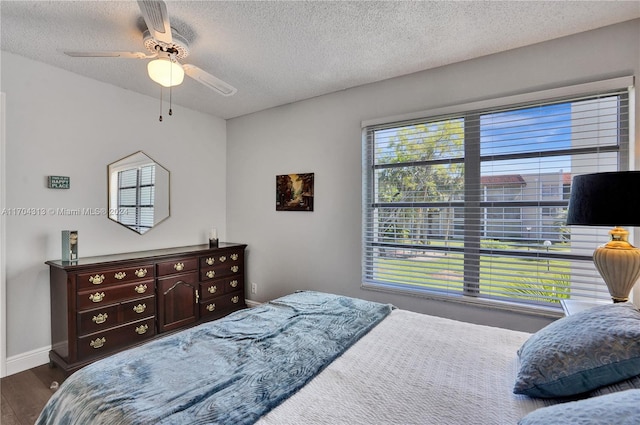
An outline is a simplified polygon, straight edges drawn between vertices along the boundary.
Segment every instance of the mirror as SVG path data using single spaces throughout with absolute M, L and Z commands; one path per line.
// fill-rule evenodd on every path
M 145 233 L 159 223 L 169 217 L 170 213 L 169 190 L 169 171 L 141 151 L 139 151 L 108 165 L 108 196 L 109 218 L 140 234 Z

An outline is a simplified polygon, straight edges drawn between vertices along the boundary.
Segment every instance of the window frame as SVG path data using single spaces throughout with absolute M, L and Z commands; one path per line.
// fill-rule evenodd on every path
M 368 210 L 374 208 L 371 204 L 369 191 L 375 172 L 370 171 L 372 150 L 369 146 L 368 131 L 372 128 L 395 127 L 452 118 L 463 113 L 467 119 L 477 111 L 478 121 L 481 113 L 489 113 L 502 108 L 509 109 L 540 102 L 565 99 L 573 100 L 581 96 L 588 97 L 596 93 L 627 89 L 629 114 L 628 120 L 629 130 L 626 141 L 622 141 L 619 152 L 619 170 L 631 169 L 631 160 L 634 147 L 630 145 L 634 122 L 633 97 L 633 77 L 623 77 L 613 79 L 534 92 L 451 106 L 408 114 L 370 120 L 362 122 L 363 161 L 362 224 L 362 288 L 373 290 L 421 296 L 427 298 L 486 305 L 494 307 L 540 313 L 556 312 L 561 308 L 542 305 L 522 304 L 512 300 L 503 301 L 475 296 L 473 287 L 479 287 L 479 275 L 476 283 L 465 278 L 464 295 L 446 294 L 408 288 L 397 289 L 390 285 L 381 285 L 367 279 L 367 269 L 368 254 L 367 250 Z M 544 202 L 544 208 L 551 209 L 563 207 L 559 203 L 567 202 L 564 184 L 554 196 L 562 200 Z M 470 154 L 480 159 L 480 146 L 465 140 L 465 157 Z M 465 235 L 465 248 L 458 250 L 463 252 L 471 247 L 476 246 L 480 249 L 480 241 L 475 234 L 469 241 Z M 465 225 L 480 227 L 480 218 L 465 218 Z M 465 171 L 465 177 L 470 176 L 479 175 L 479 169 L 471 172 Z M 501 205 L 503 213 L 512 205 Z M 479 168 L 483 160 L 478 160 L 476 164 Z M 472 181 L 465 181 L 465 185 L 475 183 Z M 535 205 L 540 207 L 540 202 L 536 200 Z M 521 211 L 526 204 L 522 202 Z M 541 185 L 540 192 L 544 190 Z M 450 203 L 455 206 L 455 202 Z M 579 257 L 584 260 L 584 256 Z

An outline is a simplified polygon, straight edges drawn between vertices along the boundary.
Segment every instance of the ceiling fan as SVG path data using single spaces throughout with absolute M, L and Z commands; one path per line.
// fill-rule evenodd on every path
M 148 72 L 151 79 L 165 87 L 171 87 L 181 84 L 185 74 L 205 86 L 224 96 L 230 96 L 236 93 L 237 89 L 194 65 L 188 64 L 181 64 L 177 61 L 186 58 L 189 54 L 188 42 L 170 24 L 165 1 L 143 0 L 137 1 L 148 29 L 143 34 L 143 42 L 149 53 L 122 51 L 64 51 L 66 55 L 74 57 L 110 57 L 144 59 L 154 59 L 148 63 Z

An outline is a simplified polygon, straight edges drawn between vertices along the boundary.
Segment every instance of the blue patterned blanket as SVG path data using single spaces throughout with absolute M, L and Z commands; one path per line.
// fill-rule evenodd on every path
M 232 424 L 237 425 L 253 423 L 303 386 L 324 368 L 388 315 L 393 306 L 346 297 L 315 292 L 297 292 L 258 307 L 239 311 L 213 322 L 206 323 L 117 354 L 87 366 L 70 376 L 48 402 L 35 425 L 52 424 L 127 424 Z

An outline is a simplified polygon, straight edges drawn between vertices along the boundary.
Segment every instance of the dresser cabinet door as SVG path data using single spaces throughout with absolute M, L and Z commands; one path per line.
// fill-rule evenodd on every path
M 182 327 L 188 324 L 195 322 L 198 318 L 198 272 L 194 272 L 158 279 L 158 324 L 159 332 L 163 332 Z

